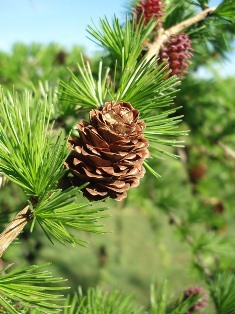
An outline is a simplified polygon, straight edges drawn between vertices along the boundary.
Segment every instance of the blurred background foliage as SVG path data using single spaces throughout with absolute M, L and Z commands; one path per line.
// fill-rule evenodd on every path
M 105 219 L 104 235 L 88 235 L 83 237 L 90 243 L 88 248 L 77 247 L 73 249 L 56 243 L 55 248 L 37 227 L 31 236 L 28 225 L 21 236 L 21 241 L 16 241 L 8 250 L 1 261 L 3 266 L 14 261 L 15 265 L 28 264 L 41 264 L 53 261 L 53 274 L 68 278 L 73 290 L 76 291 L 79 284 L 85 291 L 89 287 L 101 286 L 107 291 L 118 289 L 127 294 L 133 294 L 136 306 L 149 305 L 150 283 L 154 280 L 159 287 L 164 280 L 168 280 L 172 296 L 177 298 L 189 285 L 205 285 L 202 273 L 195 257 L 200 253 L 208 267 L 217 272 L 228 271 L 235 273 L 234 229 L 235 217 L 234 209 L 235 205 L 234 193 L 235 189 L 235 139 L 234 128 L 235 122 L 234 77 L 224 77 L 222 69 L 219 74 L 211 64 L 227 57 L 228 46 L 223 43 L 233 42 L 234 30 L 228 23 L 224 23 L 226 41 L 220 36 L 216 42 L 203 45 L 201 39 L 197 43 L 197 31 L 192 29 L 194 48 L 196 52 L 190 72 L 182 82 L 174 106 L 181 106 L 177 113 L 185 116 L 180 126 L 184 130 L 190 130 L 189 135 L 185 140 L 185 147 L 171 152 L 180 155 L 179 161 L 166 157 L 153 162 L 161 175 L 158 180 L 147 172 L 139 187 L 129 192 L 127 200 L 123 202 L 106 201 L 109 208 L 110 218 Z M 76 46 L 70 50 L 66 50 L 58 44 L 42 45 L 34 43 L 30 45 L 16 43 L 9 53 L 0 51 L 0 84 L 10 89 L 21 90 L 32 87 L 38 93 L 43 86 L 50 86 L 56 91 L 59 79 L 68 81 L 70 76 L 67 67 L 78 76 L 76 64 L 80 59 L 80 54 L 86 53 L 82 47 Z M 21 189 L 12 183 L 8 183 L 0 192 L 1 223 L 0 228 L 3 229 L 5 224 L 25 203 L 25 197 Z M 73 116 L 69 113 L 63 118 L 55 114 L 57 128 L 71 129 L 79 118 L 79 114 Z M 99 55 L 88 58 L 94 71 L 98 72 Z M 179 0 L 178 9 L 174 13 L 180 12 L 184 14 L 190 4 Z M 208 79 L 197 76 L 197 69 L 203 66 L 205 73 L 211 73 Z M 171 27 L 174 17 L 169 13 L 165 24 Z M 111 65 L 108 57 L 103 60 L 104 65 Z M 211 313 L 210 304 L 204 313 Z M 211 25 L 217 33 L 216 24 Z

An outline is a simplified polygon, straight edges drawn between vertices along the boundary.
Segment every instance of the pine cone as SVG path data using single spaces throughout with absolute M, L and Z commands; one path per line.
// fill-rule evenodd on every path
M 101 110 L 91 110 L 90 115 L 90 122 L 88 123 L 81 120 L 77 125 L 77 127 L 80 137 L 70 137 L 69 144 L 72 148 L 71 154 L 67 159 L 65 164 L 73 175 L 72 181 L 75 186 L 88 182 L 90 184 L 83 189 L 84 195 L 90 200 L 97 200 L 109 197 L 120 200 L 126 197 L 126 192 L 129 188 L 138 186 L 140 178 L 144 176 L 145 170 L 142 164 L 145 159 L 149 157 L 148 146 L 148 142 L 143 135 L 145 125 L 143 121 L 139 120 L 139 112 L 128 103 L 121 101 L 117 103 L 113 102 L 106 102 Z
M 156 27 L 157 29 L 161 27 L 162 26 L 162 22 L 161 19 L 164 14 L 164 12 L 165 4 L 160 0 L 141 0 L 139 4 L 136 4 L 136 6 L 133 10 L 136 16 L 137 21 L 143 16 L 146 25 L 152 18 L 160 19 L 159 20 L 159 22 Z
M 198 163 L 198 164 L 189 169 L 189 177 L 191 182 L 193 183 L 197 183 L 201 180 L 203 179 L 206 174 L 207 170 L 207 165 L 203 163 Z
M 172 71 L 169 75 L 171 76 L 176 75 L 182 78 L 186 73 L 187 75 L 187 70 L 189 66 L 191 63 L 189 59 L 192 58 L 193 54 L 192 55 L 193 50 L 191 47 L 191 41 L 188 36 L 187 34 L 181 33 L 182 34 L 172 35 L 169 39 L 169 40 L 165 42 L 163 47 L 160 51 L 159 55 L 160 59 L 159 61 L 160 63 L 165 60 L 169 66 L 169 67 Z
M 207 304 L 207 299 L 205 291 L 199 286 L 190 286 L 184 293 L 184 298 L 185 300 L 191 296 L 200 296 L 201 298 L 197 303 L 188 310 L 188 313 L 193 313 L 191 312 L 197 311 L 206 306 Z

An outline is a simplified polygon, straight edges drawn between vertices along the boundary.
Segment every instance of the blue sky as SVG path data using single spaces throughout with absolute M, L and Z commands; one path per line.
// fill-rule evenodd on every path
M 86 29 L 86 25 L 91 24 L 91 19 L 97 24 L 99 18 L 105 15 L 110 18 L 115 14 L 119 16 L 124 14 L 126 1 L 118 0 L 82 0 L 0 0 L 0 19 L 1 23 L 0 32 L 0 49 L 9 50 L 12 44 L 18 41 L 26 43 L 35 42 L 46 43 L 53 42 L 57 42 L 68 48 L 75 44 L 84 45 L 89 51 L 93 52 L 96 48 L 95 44 L 86 38 L 87 34 Z
M 70 48 L 73 45 L 83 45 L 88 53 L 90 54 L 100 49 L 87 38 L 86 26 L 91 23 L 92 19 L 97 25 L 99 17 L 107 16 L 108 18 L 112 18 L 114 14 L 123 17 L 125 14 L 125 7 L 128 3 L 128 0 L 49 0 L 0 0 L 0 19 L 1 23 L 0 32 L 0 50 L 5 50 L 9 51 L 13 43 L 18 42 L 30 43 L 31 42 L 37 42 L 46 44 L 51 42 L 55 42 L 59 43 L 66 48 Z M 217 0 L 211 0 L 210 5 L 216 5 L 221 1 Z M 227 67 L 227 71 L 231 71 L 231 67 Z

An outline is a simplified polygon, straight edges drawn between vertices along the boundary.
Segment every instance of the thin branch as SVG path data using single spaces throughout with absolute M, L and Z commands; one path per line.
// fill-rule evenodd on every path
M 0 189 L 1 189 L 8 183 L 8 179 L 1 173 L 0 174 Z
M 222 142 L 220 141 L 219 140 L 218 144 L 222 149 L 227 157 L 231 158 L 231 159 L 235 160 L 235 151 L 234 151 L 229 147 Z
M 20 233 L 24 228 L 25 226 L 32 217 L 32 213 L 30 209 L 29 205 L 28 205 L 22 209 L 13 219 L 7 226 L 4 230 L 0 235 L 0 257 L 1 257 L 8 247 Z
M 201 254 L 200 253 L 196 253 L 194 254 L 197 261 L 198 266 L 204 274 L 206 282 L 209 283 L 211 280 L 212 274 L 208 267 L 207 267 L 205 262 Z M 176 226 L 177 228 L 181 229 L 182 227 L 181 223 L 175 216 L 170 213 L 168 214 L 170 222 Z M 190 236 L 186 234 L 184 237 L 185 241 L 193 248 L 194 246 L 194 242 L 191 236 Z
M 159 30 L 158 35 L 153 43 L 148 45 L 148 52 L 146 55 L 146 60 L 150 60 L 153 56 L 158 56 L 159 52 L 160 49 L 164 42 L 168 40 L 170 36 L 174 35 L 179 33 L 186 28 L 203 20 L 209 16 L 214 12 L 217 7 L 217 6 L 209 8 L 208 8 L 199 13 L 193 17 L 190 18 L 166 30 L 162 29 Z

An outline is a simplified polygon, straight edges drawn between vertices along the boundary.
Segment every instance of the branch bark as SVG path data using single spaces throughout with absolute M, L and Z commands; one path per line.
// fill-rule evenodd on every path
M 159 51 L 164 42 L 168 40 L 170 36 L 174 35 L 179 33 L 186 28 L 203 20 L 214 12 L 217 7 L 217 6 L 209 8 L 208 8 L 202 11 L 193 17 L 190 18 L 168 29 L 164 30 L 163 28 L 158 31 L 158 35 L 153 43 L 148 45 L 148 52 L 146 55 L 146 60 L 150 60 L 151 58 L 155 56 L 157 57 L 159 53 Z
M 7 226 L 4 230 L 0 235 L 0 257 L 1 257 L 8 247 L 20 233 L 24 228 L 25 226 L 32 217 L 32 213 L 30 209 L 29 205 L 28 205 L 22 209 L 13 219 Z
M 0 174 L 0 189 L 1 189 L 8 183 L 8 179 L 1 173 Z

